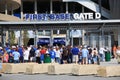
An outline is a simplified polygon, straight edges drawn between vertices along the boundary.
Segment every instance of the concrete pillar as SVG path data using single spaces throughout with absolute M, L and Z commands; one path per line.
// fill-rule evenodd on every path
M 82 7 L 82 13 L 84 13 L 85 12 L 84 7 L 83 5 Z
M 7 3 L 5 5 L 5 14 L 7 15 L 8 14 Z
M 86 43 L 85 39 L 85 35 L 83 34 L 85 34 L 85 30 L 82 30 L 82 45 L 85 45 Z
M 51 32 L 50 41 L 50 46 L 54 45 L 53 44 L 53 30 L 51 28 Z
M 95 48 L 97 44 L 95 43 L 97 42 L 96 39 L 96 35 L 95 34 L 91 34 L 90 37 L 90 42 L 92 47 Z
M 3 48 L 5 46 L 6 42 L 6 33 L 4 32 L 6 32 L 2 27 L 1 32 L 1 41 Z
M 54 13 L 53 12 L 53 4 L 52 0 L 50 0 L 50 14 Z
M 14 16 L 13 7 L 11 3 L 11 15 Z
M 68 2 L 66 2 L 66 13 L 70 13 L 68 11 Z
M 21 18 L 23 21 L 23 4 L 22 0 L 21 1 Z
M 37 46 L 38 38 L 38 30 L 35 30 L 34 33 L 34 46 Z
M 100 34 L 99 39 L 99 48 L 103 47 L 102 42 L 102 36 Z
M 36 15 L 37 13 L 37 0 L 34 0 L 34 9 Z
M 72 29 L 71 31 L 71 45 L 74 46 L 73 43 L 73 38 L 74 38 L 72 34 Z
M 23 44 L 23 35 L 22 30 L 20 30 L 20 34 L 19 41 L 19 46 L 22 46 Z
M 3 36 L 3 28 L 1 28 L 1 39 L 2 47 L 4 45 L 3 42 L 4 41 Z
M 8 43 L 9 45 L 11 40 L 10 39 L 10 30 L 8 30 Z
M 8 35 L 9 37 L 8 33 L 8 29 L 6 32 L 6 43 L 8 43 Z
M 66 31 L 66 46 L 70 44 L 70 33 L 69 35 L 70 31 L 69 29 L 67 30 Z
M 108 35 L 108 47 L 111 52 L 111 47 L 112 49 L 111 44 L 111 35 Z

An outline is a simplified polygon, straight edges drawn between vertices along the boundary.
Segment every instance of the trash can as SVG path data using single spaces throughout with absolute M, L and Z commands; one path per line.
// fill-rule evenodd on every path
M 45 54 L 44 57 L 44 63 L 51 63 L 51 59 L 49 54 Z
M 105 52 L 105 61 L 110 61 L 111 60 L 111 56 L 110 52 Z

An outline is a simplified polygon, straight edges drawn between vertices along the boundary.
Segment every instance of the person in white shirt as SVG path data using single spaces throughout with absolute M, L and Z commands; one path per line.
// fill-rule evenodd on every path
M 37 64 L 38 63 L 42 62 L 40 60 L 40 54 L 41 56 L 40 52 L 41 48 L 39 46 L 35 52 L 36 60 Z
M 23 51 L 24 57 L 24 61 L 25 63 L 29 61 L 29 51 L 27 47 L 24 47 L 24 53 Z
M 104 61 L 105 55 L 104 50 L 105 52 L 105 49 L 101 47 L 99 50 L 100 60 L 100 61 Z
M 118 46 L 116 51 L 118 64 L 120 64 L 120 46 Z
M 56 47 L 55 53 L 56 51 L 56 58 L 55 56 L 56 62 L 60 64 L 61 54 L 59 47 Z

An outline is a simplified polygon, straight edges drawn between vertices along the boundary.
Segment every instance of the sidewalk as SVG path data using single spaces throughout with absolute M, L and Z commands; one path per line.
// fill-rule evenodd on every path
M 116 65 L 120 65 L 118 64 L 116 59 L 111 59 L 111 61 L 105 62 L 100 62 L 100 65 L 105 66 Z

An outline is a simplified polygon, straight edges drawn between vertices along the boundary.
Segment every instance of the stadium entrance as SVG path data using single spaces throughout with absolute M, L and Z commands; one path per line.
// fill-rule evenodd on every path
M 56 45 L 56 43 L 61 44 L 67 45 L 69 44 L 73 45 L 73 46 L 78 44 L 79 45 L 85 45 L 83 44 L 89 45 L 93 47 L 96 47 L 107 46 L 110 50 L 112 46 L 116 41 L 119 46 L 120 44 L 120 34 L 119 32 L 120 20 L 90 20 L 92 21 L 87 20 L 85 21 L 51 21 L 31 22 L 0 22 L 1 34 L 2 41 L 2 45 L 4 46 L 6 41 L 5 42 L 4 37 L 7 35 L 4 35 L 4 31 L 17 30 L 32 30 L 36 31 L 35 35 L 39 34 L 38 33 L 38 30 L 45 30 L 50 32 L 49 35 L 49 37 L 45 35 L 46 36 L 35 36 L 34 43 L 34 45 L 46 43 L 50 45 Z M 55 33 L 59 30 L 60 33 L 58 34 Z M 7 39 L 10 40 L 10 39 L 11 38 Z M 65 34 L 62 34 L 63 33 Z

